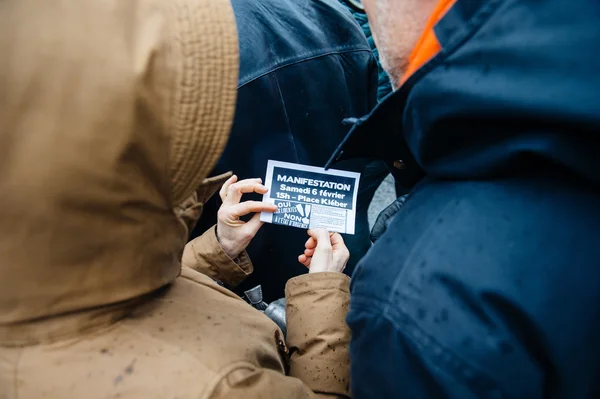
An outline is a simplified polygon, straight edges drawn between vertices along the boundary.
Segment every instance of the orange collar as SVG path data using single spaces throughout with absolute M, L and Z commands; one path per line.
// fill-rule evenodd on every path
M 441 20 L 446 13 L 456 2 L 456 0 L 439 0 L 439 2 L 428 20 L 424 31 L 412 52 L 409 58 L 409 64 L 401 82 L 403 83 L 416 71 L 435 56 L 441 49 L 441 46 L 435 34 L 434 29 L 435 25 Z

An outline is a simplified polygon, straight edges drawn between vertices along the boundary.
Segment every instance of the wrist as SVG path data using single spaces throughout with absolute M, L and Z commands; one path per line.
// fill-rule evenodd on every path
M 215 229 L 216 239 L 224 253 L 232 260 L 238 258 L 242 251 L 237 249 L 234 243 L 226 238 L 220 236 L 218 226 Z

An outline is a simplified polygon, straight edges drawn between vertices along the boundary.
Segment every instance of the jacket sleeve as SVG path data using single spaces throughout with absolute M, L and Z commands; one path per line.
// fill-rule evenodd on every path
M 413 294 L 410 300 L 421 299 L 422 306 L 415 306 L 414 313 L 400 305 L 361 297 L 354 294 L 347 320 L 352 332 L 352 340 L 350 351 L 352 358 L 352 393 L 358 397 L 386 398 L 390 397 L 434 399 L 519 398 L 541 399 L 545 397 L 545 378 L 540 366 L 545 361 L 542 356 L 534 359 L 530 355 L 536 351 L 542 340 L 532 331 L 526 331 L 531 323 L 519 314 L 519 309 L 503 302 L 501 313 L 496 313 L 469 295 L 468 290 L 450 289 L 441 296 L 435 295 L 436 289 L 431 287 L 420 294 Z M 500 322 L 509 318 L 516 318 L 508 324 L 517 328 L 509 333 Z M 427 325 L 425 320 L 429 314 L 434 325 Z M 518 341 L 525 338 L 527 343 Z
M 235 287 L 253 272 L 253 266 L 248 255 L 245 251 L 233 260 L 226 254 L 217 240 L 215 226 L 214 226 L 202 235 L 189 242 L 185 247 L 182 259 L 182 266 L 191 268 L 216 280 L 221 282 L 229 287 Z
M 350 397 L 350 374 L 349 347 L 350 331 L 345 321 L 349 305 L 349 277 L 341 273 L 329 273 L 324 272 L 298 276 L 288 281 L 285 291 L 286 297 L 287 342 L 290 352 L 290 360 L 289 375 L 300 379 L 314 392 L 335 397 Z
M 381 313 L 353 305 L 348 320 L 353 332 L 352 338 L 351 351 L 353 361 L 352 366 L 352 390 L 356 397 L 371 397 L 375 398 L 398 397 L 417 398 L 456 399 L 477 399 L 470 392 L 454 381 L 449 373 L 439 373 L 438 365 L 423 357 L 417 345 L 406 337 L 402 332 L 391 320 Z M 444 387 L 451 387 L 452 394 Z M 378 302 L 371 306 L 379 306 Z
M 349 277 L 340 273 L 316 273 L 302 275 L 289 280 L 286 286 L 287 316 L 287 341 L 290 355 L 288 376 L 279 370 L 264 368 L 246 362 L 235 365 L 232 369 L 225 372 L 210 396 L 217 398 L 263 398 L 267 399 L 284 398 L 350 398 L 349 383 L 349 359 L 348 350 L 350 335 L 345 319 L 349 304 Z

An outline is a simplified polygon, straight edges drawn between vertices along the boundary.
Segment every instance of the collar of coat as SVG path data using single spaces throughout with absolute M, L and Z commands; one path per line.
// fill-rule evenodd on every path
M 526 172 L 545 173 L 557 169 L 571 173 L 596 185 L 600 185 L 600 160 L 591 149 L 596 148 L 600 118 L 597 108 L 600 101 L 600 57 L 589 49 L 595 47 L 600 28 L 593 16 L 596 9 L 590 3 L 575 8 L 560 0 L 551 0 L 536 4 L 515 0 L 458 0 L 448 9 L 442 6 L 443 16 L 434 26 L 435 38 L 439 45 L 439 51 L 407 77 L 399 89 L 386 97 L 365 117 L 346 120 L 354 125 L 326 164 L 327 168 L 338 160 L 361 157 L 382 159 L 388 163 L 397 182 L 409 190 L 424 176 L 441 179 L 488 179 Z

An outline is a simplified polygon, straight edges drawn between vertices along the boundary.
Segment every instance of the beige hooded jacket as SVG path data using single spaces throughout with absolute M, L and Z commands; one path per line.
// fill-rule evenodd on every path
M 207 398 L 211 397 L 280 398 L 348 395 L 348 330 L 343 320 L 348 307 L 348 279 L 341 274 L 325 273 L 299 276 L 286 285 L 288 329 L 287 346 L 275 324 L 210 277 L 234 284 L 253 270 L 245 254 L 234 261 L 225 256 L 212 230 L 187 246 L 184 268 L 180 266 L 187 230 L 173 209 L 200 186 L 204 194 L 221 182 L 203 180 L 224 147 L 234 111 L 237 70 L 237 46 L 234 19 L 228 0 L 166 0 L 128 1 L 7 0 L 0 2 L 0 398 Z

